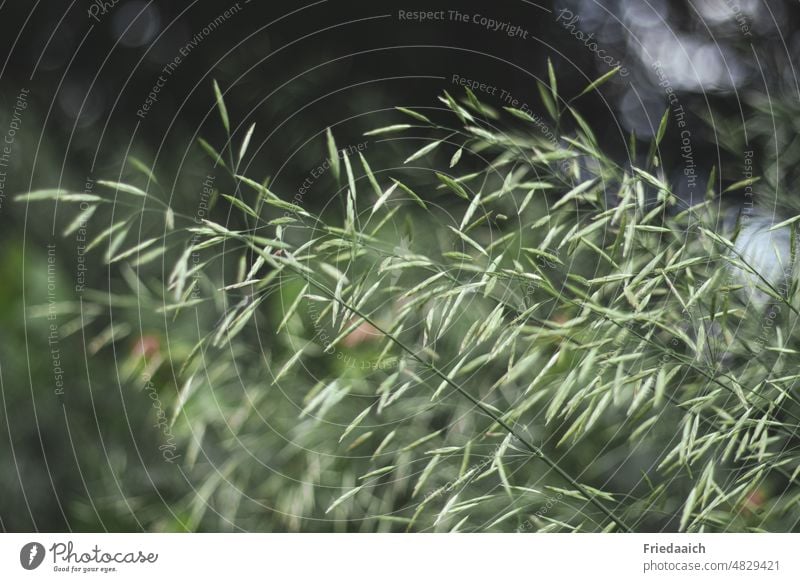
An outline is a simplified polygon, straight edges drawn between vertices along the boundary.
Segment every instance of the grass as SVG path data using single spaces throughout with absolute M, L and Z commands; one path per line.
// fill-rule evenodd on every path
M 613 70 L 570 99 L 559 96 L 554 77 L 539 91 L 553 128 L 575 127 L 573 134 L 547 140 L 540 120 L 523 111 L 493 109 L 468 91 L 462 99 L 445 93 L 436 112 L 398 108 L 395 119 L 369 135 L 409 137 L 405 162 L 385 171 L 362 156 L 341 156 L 331 130 L 322 137 L 341 211 L 318 212 L 272 190 L 269 179 L 239 174 L 256 127 L 235 141 L 221 89 L 214 83 L 218 112 L 229 139 L 220 152 L 203 140 L 200 145 L 231 180 L 233 194 L 217 193 L 215 218 L 198 223 L 151 193 L 155 177 L 145 164 L 137 162 L 145 187 L 100 181 L 115 198 L 48 189 L 21 196 L 22 201 L 56 200 L 83 205 L 82 216 L 111 222 L 89 246 L 102 250 L 109 268 L 124 270 L 128 290 L 89 296 L 115 312 L 115 320 L 136 322 L 142 308 L 157 311 L 171 350 L 155 374 L 182 444 L 182 471 L 194 485 L 179 502 L 183 529 L 342 531 L 793 531 L 798 528 L 797 384 L 796 280 L 781 290 L 736 252 L 736 233 L 720 232 L 720 194 L 710 189 L 703 202 L 687 209 L 659 176 L 660 143 L 667 128 L 663 122 L 643 167 L 621 167 L 601 151 L 603 145 L 574 107 L 578 98 L 601 87 Z M 736 270 L 756 273 L 768 306 L 749 305 Z

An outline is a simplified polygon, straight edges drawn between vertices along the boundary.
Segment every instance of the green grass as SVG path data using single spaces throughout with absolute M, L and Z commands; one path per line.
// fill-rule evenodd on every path
M 436 115 L 403 109 L 370 135 L 409 137 L 407 154 L 387 171 L 362 156 L 339 157 L 334 134 L 328 131 L 318 145 L 330 158 L 339 211 L 303 209 L 261 176 L 238 175 L 255 127 L 218 150 L 204 141 L 201 146 L 229 175 L 234 193 L 219 193 L 215 218 L 198 223 L 151 192 L 154 176 L 141 164 L 143 187 L 103 182 L 116 196 L 115 218 L 93 244 L 112 269 L 122 269 L 128 286 L 119 297 L 97 292 L 89 297 L 114 309 L 116 321 L 137 321 L 137 311 L 152 309 L 170 342 L 170 353 L 155 374 L 181 444 L 183 470 L 194 485 L 179 502 L 181 528 L 325 531 L 796 531 L 798 383 L 795 280 L 783 291 L 762 277 L 759 287 L 770 298 L 768 308 L 748 305 L 735 270 L 752 272 L 720 227 L 720 194 L 710 189 L 703 203 L 686 209 L 658 174 L 661 127 L 644 167 L 622 168 L 602 152 L 602 143 L 574 108 L 574 100 L 605 83 L 612 71 L 571 99 L 558 95 L 554 79 L 539 91 L 553 127 L 575 127 L 562 141 L 545 139 L 539 120 L 520 110 L 496 111 L 469 92 L 463 99 L 445 94 Z M 28 194 L 22 199 L 88 203 L 98 223 L 110 198 L 49 190 Z M 220 89 L 214 84 L 219 113 L 229 137 L 231 125 Z M 581 177 L 579 160 L 598 168 L 594 176 Z M 156 514 L 147 522 L 157 530 L 162 522 Z M 137 362 L 131 384 L 147 362 Z

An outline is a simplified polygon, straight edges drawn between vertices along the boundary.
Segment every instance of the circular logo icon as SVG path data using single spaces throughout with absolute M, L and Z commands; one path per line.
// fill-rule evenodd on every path
M 27 570 L 32 570 L 41 565 L 45 557 L 45 549 L 43 545 L 37 542 L 30 542 L 23 546 L 20 552 L 20 562 L 23 568 Z

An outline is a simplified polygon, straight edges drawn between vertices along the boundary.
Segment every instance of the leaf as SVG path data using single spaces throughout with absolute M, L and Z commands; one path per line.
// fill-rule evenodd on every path
M 241 210 L 253 218 L 260 219 L 260 218 L 256 212 L 242 200 L 233 196 L 225 194 L 220 195 L 225 199 L 231 204 L 237 208 Z
M 450 168 L 452 168 L 456 166 L 459 162 L 462 156 L 463 150 L 463 148 L 459 148 L 454 154 L 451 159 L 450 162 Z
M 281 199 L 267 188 L 266 186 L 239 174 L 235 175 L 237 179 L 250 186 L 262 194 L 261 199 L 264 203 L 282 209 L 291 211 L 301 216 L 312 217 L 311 214 L 301 207 Z
M 433 456 L 426 466 L 423 470 L 413 490 L 412 494 L 412 498 L 416 497 L 419 492 L 422 488 L 429 477 L 438 463 L 441 457 L 438 454 Z
M 360 160 L 370 183 L 377 196 L 382 196 L 382 191 L 367 161 L 363 155 L 359 151 Z
M 102 232 L 87 246 L 86 251 L 87 252 L 91 250 L 100 244 L 104 240 L 109 237 L 128 222 L 128 220 L 124 220 L 116 223 L 109 227 Z
M 197 140 L 202 149 L 220 166 L 227 169 L 227 166 L 224 161 L 222 157 L 206 140 L 202 138 L 198 138 Z
M 355 202 L 354 204 L 355 197 L 352 189 L 348 188 L 346 199 L 346 210 L 345 231 L 355 234 L 356 225 L 355 210 Z
M 537 88 L 539 92 L 542 101 L 550 116 L 553 120 L 557 120 L 558 116 L 556 106 L 550 93 L 548 93 L 547 87 L 541 82 L 537 80 Z
M 577 123 L 581 130 L 585 139 L 588 143 L 590 147 L 590 153 L 596 157 L 600 158 L 601 156 L 597 150 L 597 140 L 590 126 L 582 116 L 573 108 L 569 107 L 570 113 Z
M 534 389 L 537 385 L 546 375 L 550 370 L 557 362 L 561 355 L 560 350 L 555 352 L 533 380 L 526 389 L 524 393 L 526 395 Z
M 297 351 L 286 363 L 281 369 L 278 373 L 273 380 L 272 384 L 274 385 L 298 362 L 305 351 L 305 348 L 304 348 Z
M 194 382 L 194 375 L 192 375 L 184 384 L 179 393 L 178 399 L 170 421 L 170 427 L 174 426 L 175 422 L 191 396 L 194 392 L 197 385 Z
M 327 127 L 326 134 L 326 138 L 328 154 L 332 173 L 337 183 L 340 179 L 340 159 L 338 150 L 331 129 Z
M 162 246 L 155 249 L 153 249 L 143 254 L 140 254 L 137 259 L 130 264 L 134 267 L 141 266 L 151 262 L 164 254 L 167 250 L 165 246 Z
M 408 124 L 397 124 L 388 126 L 369 131 L 364 133 L 365 136 L 371 136 L 407 130 L 414 127 Z
M 480 192 L 475 195 L 463 217 L 462 221 L 459 228 L 463 231 L 466 225 L 467 225 L 477 209 L 481 206 L 481 196 Z
M 402 107 L 396 107 L 397 110 L 410 116 L 418 120 L 428 124 L 432 124 L 431 120 L 424 115 L 410 109 Z
M 110 240 L 108 249 L 106 251 L 104 259 L 106 263 L 111 263 L 111 258 L 124 241 L 128 234 L 131 226 L 126 226 L 123 230 L 115 235 L 113 239 Z
M 297 310 L 302 302 L 309 288 L 309 284 L 306 284 L 303 288 L 287 311 L 286 311 L 282 320 L 278 326 L 276 332 L 280 333 Z
M 547 62 L 548 74 L 552 98 L 554 103 L 558 103 L 558 97 L 557 82 L 555 72 L 551 59 L 548 56 Z
M 371 459 L 373 460 L 381 454 L 388 444 L 392 441 L 396 434 L 396 430 L 393 430 L 385 437 L 376 449 L 374 453 L 372 454 Z
M 402 448 L 399 452 L 406 452 L 411 450 L 433 439 L 439 435 L 444 429 L 439 430 L 434 432 L 420 438 L 408 445 Z
M 223 125 L 227 133 L 230 134 L 230 125 L 228 113 L 221 91 L 218 84 L 215 79 L 213 82 L 213 87 L 216 99 L 217 105 Z
M 147 193 L 139 188 L 131 185 L 112 181 L 99 180 L 96 182 L 100 185 L 115 189 L 116 190 L 142 197 L 147 197 Z
M 606 82 L 618 72 L 621 68 L 621 66 L 617 66 L 586 86 L 586 88 L 576 97 L 580 97 L 604 84 Z
M 480 101 L 472 90 L 468 87 L 464 87 L 467 98 L 467 104 L 471 107 L 476 111 L 480 113 L 484 113 L 484 105 Z
M 657 179 L 656 177 L 649 173 L 645 171 L 635 167 L 633 167 L 634 172 L 652 186 L 660 190 L 669 190 L 666 184 Z
M 555 210 L 563 206 L 574 199 L 578 198 L 582 194 L 597 184 L 599 180 L 598 178 L 593 178 L 580 184 L 565 194 L 552 206 L 551 210 Z
M 357 198 L 356 191 L 356 186 L 354 176 L 351 165 L 349 160 L 349 156 L 345 155 L 344 154 L 343 158 L 347 175 L 349 188 L 349 192 L 348 199 L 352 198 L 352 203 L 355 208 L 355 202 Z
M 488 530 L 492 528 L 502 522 L 525 509 L 524 507 L 519 507 L 504 514 L 498 518 L 488 525 L 485 529 Z
M 446 91 L 444 91 L 444 97 L 439 99 L 447 105 L 450 110 L 454 112 L 459 119 L 463 124 L 474 121 L 474 117 L 466 110 L 458 104 L 452 96 Z
M 118 262 L 133 255 L 138 253 L 143 250 L 149 247 L 156 242 L 162 238 L 160 237 L 156 237 L 144 241 L 140 243 L 132 248 L 125 251 L 115 256 L 107 262 L 112 263 Z
M 704 235 L 717 242 L 730 249 L 735 249 L 734 243 L 718 234 L 714 232 L 703 227 L 700 228 Z
M 394 183 L 398 186 L 407 194 L 421 206 L 422 208 L 427 210 L 427 206 L 420 196 L 419 196 L 412 190 L 408 187 L 402 183 L 395 179 L 392 179 Z
M 358 480 L 364 480 L 375 477 L 383 475 L 390 472 L 396 468 L 396 465 L 388 465 L 390 466 L 383 467 L 369 472 L 358 478 Z
M 446 175 L 437 172 L 436 175 L 439 180 L 446 186 L 455 193 L 462 198 L 466 200 L 470 200 L 470 197 L 465 190 L 460 184 L 450 177 Z
M 694 508 L 696 500 L 697 494 L 697 490 L 695 486 L 691 491 L 685 503 L 682 513 L 679 529 L 679 531 L 685 531 L 688 524 Z
M 752 185 L 761 180 L 761 177 L 757 177 L 753 178 L 748 178 L 737 182 L 731 185 L 724 189 L 722 193 L 726 193 L 740 189 L 744 187 Z
M 447 225 L 449 229 L 455 233 L 460 238 L 470 246 L 474 248 L 484 255 L 488 257 L 488 253 L 478 243 L 468 236 L 457 229 L 450 225 Z
M 372 406 L 369 406 L 356 417 L 347 427 L 339 439 L 339 443 L 341 443 L 351 431 L 357 427 L 364 419 L 368 415 L 372 408 Z
M 795 216 L 789 219 L 776 224 L 768 229 L 770 231 L 778 230 L 793 224 L 798 221 L 800 221 L 800 215 Z
M 655 141 L 656 147 L 660 144 L 666 132 L 669 116 L 670 110 L 671 109 L 667 108 L 660 122 Z
M 335 508 L 342 503 L 355 496 L 365 485 L 360 485 L 362 486 L 358 486 L 341 496 L 332 503 L 325 512 L 327 514 Z
M 348 446 L 346 450 L 350 451 L 354 449 L 362 444 L 371 438 L 374 432 L 375 431 L 369 431 L 362 434 L 358 437 Z
M 528 247 L 524 247 L 520 249 L 529 253 L 546 259 L 547 260 L 560 265 L 564 265 L 563 261 L 561 261 L 559 257 L 553 254 L 536 248 Z
M 439 140 L 426 145 L 407 158 L 404 162 L 405 165 L 420 158 L 426 155 L 437 148 L 442 142 L 442 140 Z
M 13 199 L 20 202 L 25 201 L 56 200 L 57 200 L 61 197 L 70 193 L 70 191 L 58 189 L 47 189 L 43 190 L 39 190 L 17 195 Z
M 63 236 L 67 236 L 78 230 L 80 228 L 87 223 L 99 206 L 93 205 L 80 212 L 75 218 L 67 227 L 63 232 Z
M 536 122 L 532 116 L 526 112 L 519 109 L 514 108 L 510 107 L 504 107 L 505 110 L 513 115 L 518 118 L 526 121 L 534 123 Z
M 242 175 L 237 174 L 233 177 L 250 186 L 257 191 L 269 198 L 275 199 L 279 199 L 279 197 L 269 190 L 265 185 L 258 182 L 247 177 Z
M 66 202 L 105 202 L 107 201 L 98 196 L 91 194 L 72 193 L 66 190 L 54 189 L 48 189 L 44 190 L 39 190 L 15 196 L 14 201 L 35 201 L 50 200 Z
M 372 215 L 382 206 L 391 195 L 398 186 L 398 184 L 395 180 L 395 183 L 391 186 L 382 194 L 380 196 L 373 207 L 371 214 Z
M 158 185 L 159 184 L 157 179 L 151 168 L 143 162 L 137 158 L 133 156 L 129 156 L 128 160 L 133 167 L 146 176 L 148 180 Z
M 450 498 L 446 503 L 441 511 L 438 515 L 434 523 L 434 526 L 438 526 L 439 523 L 445 518 L 452 508 L 458 498 L 458 493 L 456 495 Z
M 248 130 L 243 140 L 239 151 L 238 158 L 238 163 L 242 163 L 241 162 L 245 155 L 257 124 L 253 123 Z

